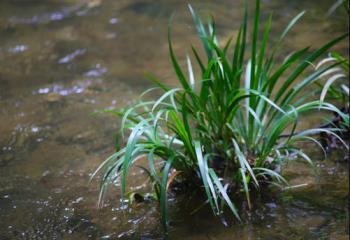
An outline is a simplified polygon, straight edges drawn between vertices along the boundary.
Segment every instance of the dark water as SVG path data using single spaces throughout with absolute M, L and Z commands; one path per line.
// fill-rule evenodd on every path
M 169 17 L 175 12 L 173 35 L 175 50 L 182 58 L 190 49 L 190 43 L 198 43 L 191 22 L 186 3 L 182 1 L 111 0 L 0 0 L 0 239 L 162 239 L 157 204 L 147 202 L 125 210 L 120 208 L 118 191 L 111 192 L 110 199 L 102 210 L 97 210 L 98 181 L 87 184 L 90 175 L 100 162 L 113 151 L 114 133 L 118 127 L 118 120 L 106 115 L 91 116 L 95 110 L 125 106 L 150 84 L 143 75 L 147 71 L 152 72 L 168 83 L 177 83 L 168 59 L 166 34 Z M 348 239 L 348 165 L 340 162 L 342 155 L 334 153 L 324 161 L 316 148 L 313 155 L 318 165 L 318 174 L 313 174 L 305 165 L 298 163 L 291 164 L 284 170 L 293 184 L 307 183 L 307 186 L 286 192 L 276 192 L 257 200 L 257 207 L 246 219 L 246 224 L 225 226 L 204 209 L 193 215 L 189 214 L 198 202 L 188 204 L 184 196 L 172 200 L 170 239 Z M 274 11 L 272 37 L 277 38 L 282 28 L 294 16 L 302 10 L 307 10 L 306 16 L 290 34 L 282 50 L 284 55 L 307 45 L 317 46 L 348 30 L 346 17 L 341 10 L 327 19 L 325 14 L 334 1 L 262 0 L 263 18 L 269 11 Z M 216 16 L 219 32 L 223 40 L 236 33 L 242 16 L 242 1 L 226 1 L 190 1 L 192 5 L 204 15 L 211 12 Z M 131 183 L 142 188 L 144 178 L 141 172 L 135 170 Z M 349 48 L 347 41 L 336 46 L 339 51 L 347 52 Z

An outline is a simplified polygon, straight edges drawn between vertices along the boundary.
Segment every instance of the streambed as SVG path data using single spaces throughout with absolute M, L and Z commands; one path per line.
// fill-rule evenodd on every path
M 124 210 L 120 208 L 118 191 L 112 191 L 109 199 L 101 210 L 96 209 L 98 194 L 98 182 L 94 181 L 88 186 L 89 176 L 103 159 L 113 152 L 114 136 L 119 124 L 118 120 L 108 115 L 91 115 L 94 111 L 109 108 L 119 108 L 131 103 L 139 93 L 151 85 L 144 75 L 146 71 L 152 72 L 166 83 L 177 84 L 167 53 L 167 26 L 170 14 L 176 12 L 173 22 L 173 38 L 175 51 L 180 58 L 190 51 L 190 43 L 198 43 L 186 5 L 183 1 L 117 0 L 1 0 L 0 8 L 0 239 L 163 239 L 157 203 L 141 203 L 132 208 Z M 171 199 L 171 220 L 170 239 L 349 239 L 348 223 L 349 179 L 348 164 L 341 161 L 344 153 L 334 152 L 324 161 L 321 151 L 311 145 L 307 146 L 318 166 L 319 171 L 316 175 L 304 165 L 297 162 L 286 167 L 285 172 L 293 184 L 308 183 L 305 187 L 286 192 L 278 192 L 258 199 L 256 207 L 246 224 L 226 227 L 205 208 L 193 215 L 185 197 Z M 287 54 L 292 51 L 310 45 L 315 47 L 347 31 L 346 21 L 347 15 L 341 11 L 327 18 L 325 14 L 334 1 L 264 0 L 262 4 L 263 19 L 271 11 L 275 12 L 271 36 L 276 39 L 287 22 L 302 10 L 308 11 L 286 40 L 282 53 Z M 219 33 L 223 40 L 236 33 L 242 17 L 242 1 L 223 0 L 216 4 L 211 1 L 190 1 L 193 6 L 203 14 L 213 13 L 216 18 Z M 131 182 L 142 188 L 144 175 L 135 169 Z M 347 42 L 342 42 L 335 47 L 342 52 L 348 52 L 349 46 Z M 302 124 L 315 125 L 314 121 L 308 119 Z

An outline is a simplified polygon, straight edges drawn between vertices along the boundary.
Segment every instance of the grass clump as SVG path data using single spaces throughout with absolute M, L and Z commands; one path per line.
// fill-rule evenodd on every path
M 159 201 L 164 227 L 168 225 L 167 206 L 167 193 L 170 184 L 175 178 L 195 183 L 206 192 L 207 200 L 215 215 L 220 215 L 226 207 L 240 220 L 237 204 L 232 201 L 234 196 L 243 192 L 250 207 L 250 193 L 252 189 L 258 189 L 264 181 L 283 186 L 287 183 L 277 170 L 280 165 L 297 155 L 312 164 L 311 160 L 296 144 L 301 141 L 319 142 L 312 136 L 324 132 L 337 136 L 333 128 L 300 129 L 296 131 L 301 115 L 321 111 L 334 112 L 344 116 L 335 106 L 323 99 L 315 98 L 315 91 L 309 88 L 322 74 L 336 66 L 335 64 L 320 68 L 310 73 L 306 71 L 311 64 L 347 35 L 341 36 L 312 51 L 307 47 L 291 54 L 283 61 L 276 60 L 278 48 L 288 32 L 304 13 L 300 14 L 290 21 L 273 47 L 268 47 L 268 38 L 272 20 L 271 15 L 263 26 L 263 35 L 259 36 L 260 10 L 260 1 L 257 0 L 252 29 L 248 28 L 247 9 L 234 44 L 229 40 L 222 48 L 219 43 L 214 22 L 211 18 L 205 26 L 195 11 L 190 7 L 195 25 L 207 57 L 203 60 L 196 49 L 192 48 L 195 61 L 200 70 L 200 74 L 195 76 L 190 58 L 187 57 L 187 75 L 181 68 L 174 53 L 169 29 L 169 54 L 181 87 L 175 88 L 167 86 L 156 79 L 151 78 L 163 92 L 162 96 L 153 101 L 143 100 L 124 110 L 109 111 L 122 118 L 121 131 L 128 131 L 127 143 L 102 163 L 93 175 L 100 171 L 104 172 L 101 184 L 100 201 L 104 197 L 109 185 L 116 181 L 120 181 L 122 197 L 126 194 L 126 180 L 132 165 L 142 158 L 147 158 L 148 166 L 145 170 L 148 174 L 156 196 Z M 251 40 L 248 44 L 248 30 L 251 31 Z
M 345 141 L 349 148 L 350 125 L 349 106 L 349 99 L 350 95 L 349 90 L 349 59 L 345 58 L 340 54 L 336 52 L 331 52 L 329 56 L 320 61 L 315 67 L 315 69 L 336 63 L 340 64 L 339 65 L 325 72 L 322 76 L 320 80 L 315 83 L 320 90 L 320 101 L 324 101 L 326 99 L 334 103 L 344 114 L 340 115 L 334 111 L 332 118 L 328 118 L 323 125 L 325 127 L 332 127 L 338 129 L 338 135 L 342 137 Z M 340 148 L 344 145 L 339 143 L 339 142 L 335 137 L 325 133 L 321 134 L 323 146 L 328 150 Z M 346 153 L 344 159 L 349 159 Z
M 329 70 L 322 75 L 322 79 L 316 82 L 316 85 L 320 88 L 321 92 L 320 97 L 320 102 L 327 98 L 329 102 L 330 101 L 335 102 L 345 114 L 341 124 L 342 124 L 344 128 L 350 129 L 349 118 L 349 98 L 350 94 L 349 89 L 349 71 L 350 69 L 349 60 L 340 54 L 336 52 L 331 52 L 329 56 L 318 63 L 315 67 L 315 69 L 319 69 L 321 67 L 328 66 L 334 63 L 338 63 L 338 66 Z M 326 79 L 326 82 L 321 80 Z

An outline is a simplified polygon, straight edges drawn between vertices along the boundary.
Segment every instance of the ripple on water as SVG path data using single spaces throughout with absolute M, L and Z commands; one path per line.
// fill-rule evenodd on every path
M 55 11 L 49 12 L 40 13 L 30 16 L 31 17 L 14 16 L 10 17 L 9 22 L 14 25 L 21 24 L 27 25 L 46 24 L 48 23 L 61 21 L 69 18 L 78 16 L 80 17 L 86 15 L 90 9 L 92 9 L 98 6 L 100 4 L 97 4 L 97 0 L 95 0 L 96 4 L 94 5 L 90 3 L 95 2 L 93 1 L 88 1 L 87 4 L 85 0 L 80 3 L 69 6 L 65 6 L 58 8 L 60 9 Z M 101 1 L 98 2 L 101 3 Z

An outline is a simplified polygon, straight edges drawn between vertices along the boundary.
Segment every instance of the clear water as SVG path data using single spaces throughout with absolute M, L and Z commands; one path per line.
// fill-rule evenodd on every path
M 183 57 L 190 49 L 190 43 L 198 44 L 186 3 L 182 1 L 120 0 L 0 0 L 0 239 L 162 239 L 157 203 L 143 203 L 124 211 L 120 208 L 117 191 L 112 191 L 105 207 L 100 210 L 96 209 L 99 182 L 95 181 L 88 185 L 89 176 L 102 160 L 113 152 L 114 133 L 118 127 L 118 120 L 108 115 L 91 115 L 95 110 L 125 106 L 150 84 L 143 75 L 147 71 L 153 73 L 169 84 L 175 84 L 176 80 L 168 58 L 167 45 L 167 26 L 170 15 L 174 13 L 173 32 L 174 46 L 179 57 Z M 313 155 L 318 164 L 319 173 L 315 175 L 300 163 L 291 164 L 284 170 L 294 184 L 307 182 L 309 186 L 288 192 L 274 192 L 257 200 L 257 204 L 244 224 L 230 224 L 227 228 L 205 208 L 193 215 L 189 214 L 201 201 L 186 202 L 187 197 L 179 197 L 172 200 L 170 239 L 348 239 L 348 208 L 349 180 L 348 165 L 340 162 L 342 154 L 334 154 L 324 161 L 316 148 Z M 302 10 L 307 10 L 307 14 L 296 28 L 292 31 L 283 48 L 284 54 L 308 45 L 318 46 L 335 36 L 347 31 L 346 15 L 341 11 L 326 19 L 325 14 L 334 1 L 264 0 L 262 4 L 264 19 L 271 10 L 274 14 L 272 36 L 276 39 L 281 29 L 294 16 Z M 212 12 L 216 17 L 219 33 L 223 40 L 236 33 L 242 16 L 242 1 L 223 0 L 216 3 L 209 1 L 189 1 L 192 5 L 204 15 Z M 136 169 L 131 182 L 138 186 L 143 184 L 144 176 Z M 348 52 L 349 47 L 346 41 L 336 46 L 339 51 Z

